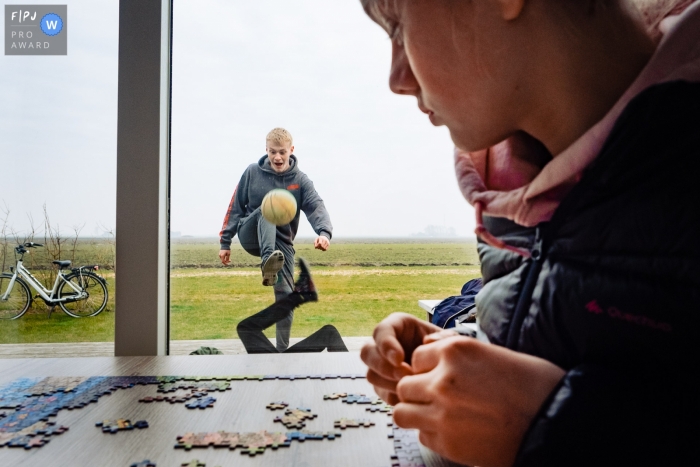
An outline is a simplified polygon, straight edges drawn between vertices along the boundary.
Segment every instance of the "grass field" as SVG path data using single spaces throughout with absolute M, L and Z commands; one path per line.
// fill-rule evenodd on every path
M 307 259 L 312 265 L 320 266 L 473 266 L 478 264 L 475 242 L 459 241 L 437 241 L 429 243 L 424 240 L 406 241 L 397 241 L 396 239 L 334 240 L 329 251 L 323 252 L 314 249 L 311 240 L 302 239 L 295 242 L 296 255 Z M 207 267 L 223 267 L 218 259 L 218 239 L 175 239 L 172 244 L 172 268 Z M 231 251 L 231 267 L 255 267 L 260 263 L 259 259 L 247 253 L 235 242 Z
M 480 275 L 474 242 L 407 242 L 368 240 L 364 241 L 335 241 L 328 252 L 315 251 L 309 242 L 297 242 L 297 256 L 303 256 L 311 262 L 315 279 L 320 292 L 320 302 L 305 305 L 296 310 L 292 337 L 304 337 L 325 324 L 334 324 L 344 336 L 370 335 L 375 324 L 391 312 L 404 311 L 423 318 L 425 313 L 416 305 L 419 299 L 444 297 L 457 294 L 463 283 Z M 225 339 L 237 337 L 235 329 L 239 321 L 269 305 L 273 301 L 272 288 L 262 287 L 257 259 L 247 254 L 235 243 L 232 249 L 232 259 L 235 266 L 225 268 L 218 263 L 216 240 L 181 239 L 173 242 L 171 284 L 171 335 L 173 339 Z M 81 319 L 70 318 L 57 309 L 49 319 L 46 307 L 40 304 L 18 320 L 0 322 L 0 343 L 70 342 L 111 341 L 114 337 L 114 272 L 103 271 L 110 284 L 110 308 L 96 317 Z M 75 257 L 77 264 L 92 263 L 91 256 L 109 256 L 110 244 L 98 241 L 79 242 Z M 274 336 L 274 329 L 270 329 L 268 336 Z

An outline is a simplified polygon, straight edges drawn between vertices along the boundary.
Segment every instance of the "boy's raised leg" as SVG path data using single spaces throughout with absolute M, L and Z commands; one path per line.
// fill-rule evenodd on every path
M 261 258 L 261 271 L 263 275 L 263 285 L 272 286 L 277 282 L 277 273 L 283 267 L 285 262 L 284 253 L 275 247 L 277 231 L 276 226 L 264 219 L 259 208 L 245 218 L 241 220 L 238 231 L 238 235 L 242 246 L 247 253 Z M 276 300 L 281 297 L 276 293 Z
M 260 252 L 260 256 L 262 260 L 261 269 L 263 276 L 263 286 L 274 286 L 278 281 L 278 273 L 283 267 L 286 261 L 286 256 L 285 252 L 277 247 L 277 230 L 276 226 L 265 219 L 258 207 L 254 212 L 257 217 L 257 233 Z M 276 299 L 280 298 L 276 292 Z

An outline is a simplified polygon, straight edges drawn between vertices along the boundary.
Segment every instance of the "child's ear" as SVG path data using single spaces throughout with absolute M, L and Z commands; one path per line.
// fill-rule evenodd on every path
M 291 155 L 294 151 L 294 146 L 292 145 L 290 149 L 290 153 Z
M 504 20 L 508 21 L 517 19 L 520 15 L 524 7 L 526 0 L 496 0 L 497 5 L 501 11 L 501 15 Z

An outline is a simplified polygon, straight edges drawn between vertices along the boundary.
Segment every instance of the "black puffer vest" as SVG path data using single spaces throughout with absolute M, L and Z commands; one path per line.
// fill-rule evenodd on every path
M 551 221 L 530 230 L 500 219 L 485 219 L 488 230 L 511 244 L 531 249 L 533 258 L 525 260 L 516 254 L 479 244 L 485 286 L 477 297 L 478 321 L 491 342 L 546 359 L 570 372 L 537 419 L 521 448 L 519 465 L 610 465 L 614 462 L 668 465 L 669 456 L 690 454 L 684 440 L 688 434 L 673 424 L 691 420 L 699 405 L 688 386 L 688 375 L 698 369 L 700 292 L 700 84 L 676 82 L 652 86 L 634 99 L 622 114 L 596 160 L 557 209 Z M 612 457 L 595 446 L 617 452 Z M 647 417 L 638 418 L 646 408 L 635 404 L 646 404 Z M 647 429 L 654 423 L 660 430 Z

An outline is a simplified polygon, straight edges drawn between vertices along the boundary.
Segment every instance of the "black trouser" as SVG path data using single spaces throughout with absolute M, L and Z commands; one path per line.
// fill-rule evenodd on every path
M 239 337 L 242 341 L 244 346 L 249 354 L 262 353 L 285 353 L 320 352 L 327 348 L 329 352 L 344 352 L 348 351 L 337 329 L 331 325 L 324 326 L 313 334 L 294 345 L 283 351 L 276 349 L 262 331 L 283 319 L 296 307 L 303 303 L 301 296 L 295 292 L 276 302 L 265 309 L 245 319 L 238 324 L 237 329 Z
M 238 229 L 238 234 L 241 245 L 249 254 L 261 257 L 263 263 L 274 250 L 280 250 L 284 255 L 284 265 L 278 274 L 278 278 L 274 286 L 275 300 L 279 300 L 291 293 L 294 286 L 294 259 L 295 251 L 293 245 L 282 240 L 277 237 L 277 228 L 263 217 L 259 208 L 240 221 Z M 282 352 L 288 347 L 291 328 L 293 320 L 293 310 L 290 310 L 287 316 L 279 319 L 276 323 L 276 335 L 277 349 Z

